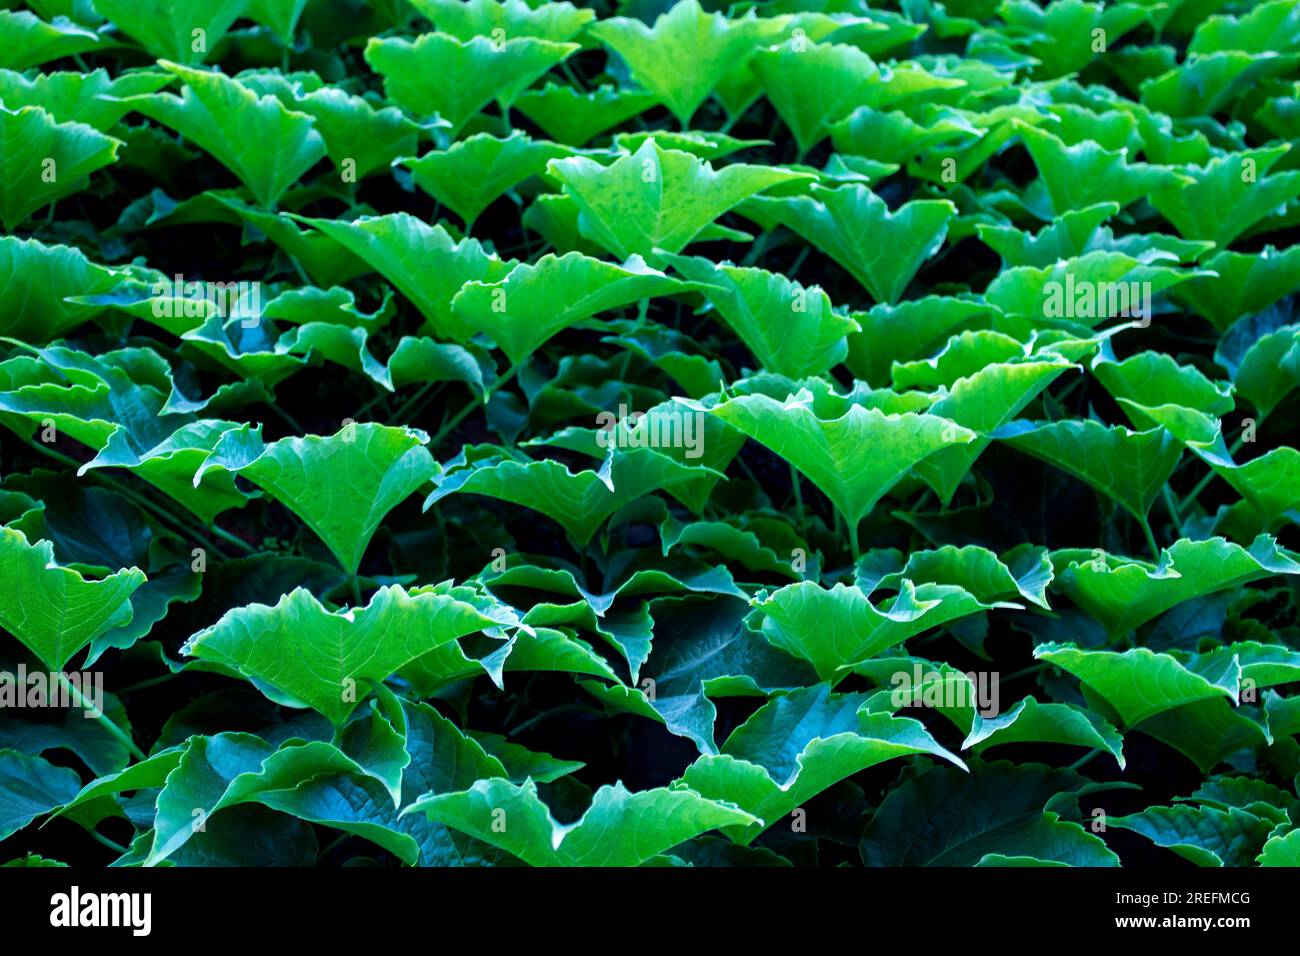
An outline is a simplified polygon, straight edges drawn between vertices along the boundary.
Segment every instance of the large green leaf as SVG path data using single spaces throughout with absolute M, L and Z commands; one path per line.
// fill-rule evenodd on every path
M 884 88 L 879 69 L 868 56 L 856 47 L 845 44 L 809 44 L 806 39 L 793 39 L 780 46 L 758 52 L 753 59 L 753 68 L 762 82 L 764 92 L 794 136 L 801 154 L 805 154 L 828 134 L 830 125 L 860 106 L 874 103 L 873 93 Z
M 368 543 L 386 514 L 437 474 L 439 468 L 426 448 L 427 435 L 411 429 L 368 423 L 346 424 L 334 435 L 282 439 L 267 445 L 261 440 L 260 431 L 245 427 L 225 433 L 193 477 L 197 488 L 207 472 L 217 469 L 247 478 L 294 512 L 324 541 L 346 572 L 355 575 Z
M 1186 239 L 1209 240 L 1224 250 L 1250 228 L 1261 220 L 1300 195 L 1300 170 L 1269 175 L 1269 171 L 1286 152 L 1286 148 L 1274 147 L 1217 157 L 1202 167 L 1193 167 L 1186 173 L 1194 182 L 1156 187 L 1151 194 L 1151 203 Z
M 703 286 L 703 292 L 725 322 L 747 346 L 764 369 L 795 378 L 823 374 L 844 359 L 848 352 L 845 336 L 861 330 L 855 319 L 835 312 L 828 296 L 819 286 L 806 287 L 777 274 L 760 269 L 737 267 L 727 263 L 717 264 L 706 258 L 665 255 L 660 257 L 684 276 Z
M 1220 332 L 1227 330 L 1237 318 L 1263 311 L 1284 297 L 1300 289 L 1300 247 L 1293 246 L 1281 251 L 1270 246 L 1257 253 L 1221 252 L 1204 261 L 1205 268 L 1216 275 L 1199 276 L 1179 286 L 1173 293 L 1174 297 L 1211 321 Z
M 565 84 L 547 83 L 543 88 L 526 91 L 517 98 L 514 107 L 531 120 L 556 141 L 574 147 L 581 147 L 600 134 L 648 110 L 658 102 L 652 93 L 632 88 L 620 89 L 605 84 L 586 94 Z
M 1057 422 L 1015 422 L 998 430 L 994 436 L 1016 448 L 1038 457 L 1079 478 L 1120 504 L 1141 522 L 1145 522 L 1147 513 L 1177 465 L 1182 453 L 1182 445 L 1163 428 L 1157 427 L 1144 431 L 1133 431 L 1123 426 L 1106 426 L 1094 420 L 1068 420 Z
M 792 230 L 846 268 L 877 302 L 895 304 L 920 268 L 939 250 L 957 207 L 945 200 L 915 200 L 891 211 L 885 201 L 863 185 L 846 185 L 831 189 L 814 185 L 810 196 L 750 199 L 741 210 L 779 223 Z
M 451 300 L 464 283 L 472 280 L 495 282 L 510 272 L 513 262 L 500 259 L 472 237 L 457 242 L 441 224 L 431 226 L 406 212 L 380 216 L 365 216 L 352 221 L 305 217 L 301 219 L 351 252 L 385 277 L 416 306 L 436 336 L 463 341 L 469 339 L 475 330 L 453 314 Z
M 13 111 L 0 107 L 0 222 L 11 234 L 36 210 L 85 188 L 90 174 L 115 162 L 121 142 L 80 123 L 57 123 L 49 113 L 38 107 L 23 107 Z
M 874 606 L 861 588 L 838 584 L 828 590 L 809 580 L 785 586 L 771 593 L 762 592 L 753 599 L 763 636 L 775 646 L 812 664 L 823 679 L 839 681 L 849 668 L 931 628 L 994 607 L 1019 608 L 1019 604 L 996 602 L 986 604 L 959 586 L 929 583 L 914 587 L 910 581 L 902 581 L 897 595 Z
M 104 292 L 117 285 L 114 271 L 90 261 L 76 248 L 5 236 L 0 238 L 0 334 L 15 337 L 27 342 L 44 344 L 60 337 L 101 311 L 96 306 L 67 303 L 67 297 L 89 295 Z
M 336 612 L 326 609 L 310 592 L 298 587 L 273 606 L 254 604 L 232 610 L 211 627 L 194 634 L 183 647 L 186 655 L 232 668 L 278 702 L 310 707 L 340 726 L 348 718 L 371 685 L 381 683 L 406 664 L 463 636 L 497 628 L 512 621 L 511 615 L 475 589 L 442 585 L 407 590 L 395 585 L 380 588 L 366 605 Z
M 732 22 L 719 13 L 705 13 L 697 0 L 683 0 L 658 17 L 652 27 L 631 18 L 619 17 L 601 20 L 587 28 L 589 34 L 615 52 L 626 63 L 635 81 L 656 95 L 678 119 L 683 129 L 687 128 L 694 113 L 728 72 L 748 59 L 756 46 L 758 24 L 751 18 Z
M 4 840 L 33 821 L 74 797 L 81 784 L 74 770 L 54 765 L 40 757 L 15 750 L 0 750 L 0 840 Z
M 1270 537 L 1263 534 L 1247 548 L 1220 538 L 1197 541 L 1182 539 L 1162 551 L 1158 564 L 1110 556 L 1101 551 L 1070 550 L 1052 553 L 1056 571 L 1055 587 L 1104 625 L 1109 633 L 1118 637 L 1187 600 L 1226 588 L 1236 587 L 1273 574 L 1300 574 L 1300 565 Z
M 160 64 L 185 83 L 181 96 L 164 93 L 135 97 L 130 99 L 133 109 L 173 129 L 211 154 L 246 185 L 261 206 L 269 208 L 308 170 L 326 155 L 326 147 L 312 117 L 286 108 L 276 97 L 258 93 L 220 73 L 187 67 L 164 60 Z
M 652 447 L 619 448 L 611 444 L 599 470 L 585 469 L 575 472 L 554 459 L 536 460 L 487 446 L 468 446 L 454 459 L 446 463 L 423 507 L 427 510 L 452 493 L 472 493 L 502 499 L 543 513 L 561 525 L 577 544 L 586 544 L 610 515 L 631 501 L 655 491 L 692 480 L 701 474 L 702 469 L 682 463 Z M 690 419 L 685 413 L 678 421 Z
M 1172 193 L 1189 183 L 1190 178 L 1168 167 L 1129 162 L 1125 150 L 1107 150 L 1091 140 L 1068 146 L 1052 133 L 1022 124 L 1018 129 L 1050 196 L 1053 212 L 1058 215 L 1085 208 L 1100 202 L 1111 202 L 1123 207 L 1160 189 L 1167 189 Z
M 811 175 L 781 168 L 733 164 L 718 170 L 688 152 L 663 148 L 651 137 L 633 154 L 620 157 L 607 166 L 583 156 L 550 161 L 549 173 L 559 179 L 580 210 L 579 227 L 584 235 L 622 259 L 637 253 L 650 259 L 657 248 L 672 253 L 680 252 L 718 217 L 755 194 L 775 186 L 811 180 Z
M 132 96 L 153 93 L 170 83 L 172 79 L 167 73 L 148 71 L 126 73 L 112 78 L 104 68 L 88 72 L 62 71 L 38 74 L 31 78 L 9 70 L 0 70 L 0 100 L 8 109 L 15 110 L 25 106 L 41 107 L 60 123 L 82 123 L 107 134 L 132 107 L 124 99 Z
M 1151 807 L 1141 813 L 1109 817 L 1108 825 L 1140 833 L 1159 846 L 1165 847 L 1200 866 L 1248 866 L 1263 849 L 1274 823 L 1236 808 L 1222 809 L 1207 806 L 1195 807 L 1180 805 L 1168 807 Z
M 893 789 L 876 811 L 863 836 L 861 847 L 864 861 L 871 866 L 974 866 L 988 854 L 1023 857 L 1075 866 L 1118 866 L 1119 860 L 1100 839 L 1075 822 L 1065 820 L 1053 809 L 1056 798 L 1083 788 L 1085 782 L 1071 771 L 1050 769 L 1040 764 L 972 763 L 969 775 L 956 768 L 937 766 Z
M 1139 648 L 1123 652 L 1083 650 L 1063 644 L 1044 644 L 1035 648 L 1035 657 L 1055 665 L 1072 674 L 1106 701 L 1127 727 L 1135 726 L 1151 716 L 1194 702 L 1220 697 L 1237 698 L 1239 669 L 1216 667 L 1207 675 L 1190 670 L 1170 655 Z
M 422 812 L 432 819 L 501 848 L 532 866 L 638 866 L 681 843 L 711 829 L 754 823 L 755 817 L 730 804 L 707 799 L 687 789 L 659 789 L 630 793 L 621 783 L 600 788 L 580 820 L 566 827 L 559 824 L 539 797 L 534 782 L 520 786 L 503 779 L 481 780 L 468 790 L 422 798 L 404 812 Z
M 52 543 L 47 540 L 30 543 L 21 531 L 3 527 L 0 531 L 0 583 L 9 598 L 0 608 L 0 624 L 53 670 L 59 670 L 83 648 L 105 631 L 129 622 L 132 614 L 131 595 L 145 582 L 145 575 L 137 568 L 123 569 L 102 580 L 89 580 L 76 570 L 55 563 Z
M 0 67 L 15 70 L 24 70 L 46 62 L 95 50 L 108 44 L 105 37 L 96 31 L 79 25 L 64 17 L 56 17 L 49 23 L 29 11 L 16 11 L 0 9 Z
M 428 33 L 412 41 L 398 37 L 371 38 L 365 50 L 366 63 L 384 78 L 384 90 L 390 99 L 422 119 L 437 115 L 450 124 L 453 136 L 479 111 L 494 99 L 505 108 L 535 81 L 578 49 L 578 45 L 528 37 L 510 38 L 499 46 L 490 37 L 479 35 L 464 42 L 444 33 Z
M 521 263 L 496 282 L 468 281 L 452 299 L 452 314 L 463 324 L 483 332 L 517 365 L 558 332 L 593 316 L 651 298 L 684 290 L 683 284 L 650 267 L 637 255 L 631 255 L 623 265 L 605 262 L 573 251 L 562 256 L 546 255 L 533 264 Z
M 758 817 L 761 823 L 726 830 L 737 842 L 748 843 L 812 797 L 846 777 L 892 758 L 925 753 L 962 764 L 956 757 L 941 747 L 918 721 L 881 714 L 859 714 L 864 694 L 832 694 L 827 685 L 818 685 L 772 699 L 733 732 L 718 755 L 703 755 L 687 768 L 680 782 L 705 797 L 734 804 Z
M 200 64 L 210 55 L 233 24 L 245 11 L 247 0 L 95 0 L 95 9 L 143 46 L 153 57 L 189 64 Z
M 570 155 L 573 151 L 553 143 L 533 140 L 521 132 L 516 132 L 507 137 L 501 138 L 480 134 L 458 142 L 446 150 L 427 153 L 418 159 L 405 159 L 400 163 L 408 168 L 419 186 L 462 218 L 469 230 L 488 204 L 525 179 L 544 171 L 549 160 Z
M 690 404 L 718 417 L 791 463 L 823 492 L 851 525 L 856 542 L 856 525 L 912 466 L 953 443 L 963 444 L 975 440 L 974 433 L 944 418 L 926 414 L 887 414 L 855 404 L 838 416 L 818 414 L 813 395 L 804 389 L 782 401 L 758 394 L 729 399 L 711 407 L 695 403 Z

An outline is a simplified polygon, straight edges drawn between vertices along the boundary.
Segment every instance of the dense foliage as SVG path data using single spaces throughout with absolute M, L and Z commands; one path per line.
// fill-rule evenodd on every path
M 1300 398 L 1300 0 L 1052 0 L 683 2 L 486 0 L 9 0 L 0 17 L 0 855 L 27 865 L 1095 865 L 1300 863 L 1300 554 Z

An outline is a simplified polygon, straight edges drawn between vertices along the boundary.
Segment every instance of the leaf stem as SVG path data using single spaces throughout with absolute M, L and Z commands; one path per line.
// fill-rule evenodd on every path
M 802 534 L 805 523 L 805 517 L 804 506 L 800 482 L 800 475 L 798 471 L 792 463 L 788 463 L 796 511 L 796 525 Z
M 1001 678 L 1002 681 L 1006 682 L 1036 673 L 1045 669 L 1050 665 L 1044 661 L 1027 667 Z
M 1099 748 L 1094 748 L 1070 765 L 1069 769 L 1074 770 L 1079 770 L 1103 751 Z
M 255 554 L 258 549 L 237 536 L 218 526 L 213 522 L 207 528 L 221 540 L 225 541 L 237 547 L 246 554 Z
M 497 390 L 514 378 L 523 362 L 513 363 L 509 368 L 493 385 L 491 390 L 484 394 L 482 401 L 475 399 L 468 403 L 455 415 L 446 421 L 430 441 L 430 445 L 435 446 L 458 426 L 475 408 L 486 405 L 492 391 Z
M 1196 500 L 1218 473 L 1211 467 L 1207 473 L 1188 494 L 1181 499 L 1179 506 L 1180 512 L 1185 511 L 1196 502 Z M 1233 458 L 1243 445 L 1243 439 L 1239 436 L 1229 448 L 1229 457 Z
M 1140 521 L 1140 523 L 1146 542 L 1152 553 L 1154 558 L 1158 561 L 1160 557 L 1160 550 L 1155 539 L 1148 519 L 1144 516 Z
M 128 852 L 127 848 L 122 846 L 109 838 L 99 833 L 94 828 L 89 828 L 87 833 L 97 842 L 114 851 L 120 854 L 125 854 Z
M 126 732 L 112 721 L 100 710 L 92 706 L 80 691 L 69 682 L 66 675 L 61 672 L 56 672 L 55 677 L 57 682 L 69 695 L 75 704 L 86 710 L 92 717 L 100 722 L 106 731 L 124 745 L 129 752 L 138 760 L 142 761 L 146 759 L 145 755 L 138 747 Z
M 1179 538 L 1185 537 L 1184 533 L 1182 521 L 1179 509 L 1176 501 L 1169 485 L 1165 484 L 1162 488 L 1162 499 L 1168 511 L 1171 520 Z
M 183 670 L 169 671 L 167 673 L 135 683 L 119 689 L 115 692 L 119 697 L 128 694 L 147 689 L 168 682 L 183 673 Z

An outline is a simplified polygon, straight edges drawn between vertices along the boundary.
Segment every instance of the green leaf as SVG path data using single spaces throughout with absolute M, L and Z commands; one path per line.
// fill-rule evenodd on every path
M 966 443 L 975 439 L 974 433 L 946 419 L 926 414 L 887 414 L 855 404 L 836 417 L 819 414 L 812 394 L 805 389 L 781 401 L 759 394 L 730 399 L 712 407 L 689 403 L 714 415 L 788 461 L 823 492 L 853 528 L 914 465 L 952 443 Z
M 685 770 L 680 783 L 705 797 L 734 804 L 757 817 L 762 823 L 725 830 L 736 841 L 745 845 L 820 792 L 855 773 L 896 757 L 927 753 L 963 766 L 960 760 L 940 746 L 918 721 L 879 714 L 862 714 L 863 694 L 832 695 L 827 685 L 822 684 L 773 698 L 730 735 L 719 755 L 702 755 Z
M 1119 860 L 1102 841 L 1075 822 L 1061 819 L 1051 808 L 1058 796 L 1081 790 L 1085 782 L 1071 771 L 1050 769 L 1042 765 L 972 762 L 969 774 L 955 768 L 937 766 L 893 789 L 877 810 L 861 839 L 862 860 L 869 866 L 974 866 L 991 853 L 1050 861 L 1075 866 L 1119 866 Z
M 1152 716 L 1189 703 L 1220 697 L 1236 702 L 1239 671 L 1216 669 L 1219 673 L 1204 675 L 1188 669 L 1172 656 L 1142 648 L 1135 648 L 1124 652 L 1083 650 L 1069 645 L 1043 644 L 1035 648 L 1035 658 L 1046 661 L 1074 675 L 1110 705 L 1126 727 L 1132 727 Z
M 283 45 L 288 46 L 292 45 L 296 28 L 309 0 L 249 0 L 245 15 L 250 19 L 269 28 Z
M 578 49 L 578 45 L 525 37 L 508 39 L 498 47 L 489 37 L 480 35 L 464 42 L 444 33 L 429 33 L 411 41 L 397 37 L 385 38 L 371 37 L 364 52 L 366 63 L 383 77 L 385 94 L 400 106 L 424 119 L 436 114 L 451 125 L 450 133 L 455 137 L 475 114 L 494 99 L 506 109 L 527 87 Z
M 438 337 L 466 341 L 476 331 L 452 313 L 451 302 L 464 283 L 474 280 L 494 282 L 508 274 L 515 263 L 489 252 L 477 239 L 465 238 L 457 243 L 441 224 L 431 226 L 405 212 L 380 216 L 365 216 L 352 221 L 299 217 L 303 221 L 351 252 L 389 280 L 423 315 L 429 327 Z
M 185 83 L 181 96 L 163 93 L 131 98 L 132 108 L 173 129 L 211 155 L 245 183 L 261 207 L 270 208 L 306 172 L 327 154 L 325 143 L 311 116 L 288 109 L 273 95 L 258 96 L 253 90 L 219 73 L 188 67 L 164 60 L 159 64 Z
M 268 445 L 261 441 L 260 432 L 247 426 L 225 433 L 195 474 L 193 482 L 196 489 L 208 471 L 217 468 L 248 479 L 294 512 L 321 538 L 348 574 L 355 575 L 367 545 L 386 514 L 437 474 L 439 468 L 425 446 L 429 438 L 421 432 L 371 423 L 347 424 L 335 435 L 283 439 Z
M 1097 57 L 1096 30 L 1104 37 L 1103 51 L 1148 18 L 1148 11 L 1136 3 L 1107 4 L 1060 0 L 1043 6 L 1023 0 L 1013 0 L 998 6 L 998 14 L 1014 32 L 1025 35 L 1025 52 L 1040 62 L 1033 71 L 1036 78 L 1052 78 L 1082 71 Z
M 78 25 L 65 17 L 55 17 L 48 23 L 29 11 L 16 11 L 0 9 L 0 67 L 15 70 L 23 70 L 51 61 L 95 50 L 108 44 L 98 32 Z
M 1168 404 L 1197 409 L 1216 416 L 1225 414 L 1232 410 L 1234 404 L 1229 387 L 1209 379 L 1193 366 L 1181 365 L 1169 355 L 1154 351 L 1143 351 L 1118 362 L 1105 353 L 1097 355 L 1091 366 L 1091 372 L 1115 398 L 1123 400 L 1122 407 L 1137 427 L 1146 428 L 1155 423 L 1141 408 Z
M 1180 805 L 1168 807 L 1151 807 L 1140 813 L 1108 817 L 1108 825 L 1138 833 L 1200 866 L 1249 866 L 1267 842 L 1273 824 L 1252 814 L 1233 808 L 1226 811 L 1211 807 L 1194 807 Z
M 244 12 L 247 0 L 94 0 L 97 12 L 108 18 L 125 33 L 140 43 L 154 58 L 188 64 L 202 63 Z
M 1149 324 L 1153 308 L 1152 299 L 1157 293 L 1206 273 L 1143 263 L 1120 252 L 1095 251 L 1074 259 L 1058 261 L 1044 268 L 1021 267 L 1002 271 L 985 292 L 986 300 L 1011 315 L 1023 318 L 1028 327 L 1056 326 L 1094 328 L 1104 321 L 1125 318 L 1133 319 L 1141 328 Z
M 582 156 L 552 161 L 548 165 L 549 173 L 561 181 L 567 194 L 578 204 L 581 233 L 622 259 L 637 254 L 651 259 L 658 248 L 670 253 L 680 252 L 718 217 L 751 196 L 778 185 L 810 181 L 813 176 L 780 168 L 735 164 L 717 170 L 689 153 L 662 148 L 650 137 L 635 153 L 619 158 L 607 166 Z
M 348 94 L 335 87 L 326 87 L 296 97 L 285 106 L 314 117 L 316 129 L 323 139 L 329 157 L 341 174 L 360 180 L 375 173 L 386 172 L 394 158 L 415 153 L 421 128 L 395 107 L 387 106 L 377 109 L 365 98 Z
M 1157 427 L 1144 431 L 1133 431 L 1122 426 L 1107 426 L 1093 420 L 1071 420 L 1056 422 L 1015 422 L 996 431 L 994 437 L 1068 472 L 1116 501 L 1141 522 L 1146 522 L 1146 516 L 1160 491 L 1172 474 L 1182 454 L 1182 445 L 1163 428 Z
M 556 141 L 576 148 L 585 146 L 593 138 L 647 111 L 659 102 L 652 93 L 632 88 L 620 89 L 610 85 L 602 85 L 593 91 L 585 93 L 568 85 L 548 82 L 543 88 L 525 91 L 515 100 L 514 107 Z
M 517 365 L 557 333 L 600 313 L 615 310 L 646 299 L 684 291 L 684 284 L 648 266 L 639 255 L 631 255 L 623 265 L 605 262 L 573 251 L 562 256 L 545 255 L 534 264 L 521 263 L 495 282 L 467 281 L 452 300 L 451 311 L 460 324 L 484 332 Z
M 975 715 L 973 728 L 961 746 L 963 750 L 973 748 L 975 753 L 981 754 L 990 747 L 1026 742 L 1066 744 L 1103 750 L 1111 754 L 1122 771 L 1126 765 L 1122 747 L 1122 738 L 1115 728 L 1094 712 L 1065 703 L 1039 703 L 1034 697 L 1027 697 L 1005 713 L 994 717 Z
M 468 790 L 423 798 L 403 812 L 416 812 L 503 849 L 532 866 L 638 866 L 673 847 L 713 828 L 754 823 L 756 818 L 730 804 L 709 800 L 687 789 L 658 789 L 631 793 L 620 783 L 600 788 L 580 820 L 568 826 L 561 826 L 538 796 L 534 782 L 519 786 L 503 779 L 480 780 Z
M 1212 243 L 1181 240 L 1159 233 L 1133 234 L 1116 237 L 1110 227 L 1101 225 L 1119 213 L 1119 203 L 1103 202 L 1065 213 L 1034 234 L 1007 225 L 978 222 L 976 227 L 980 240 L 999 253 L 1005 265 L 1010 267 L 1031 266 L 1037 268 L 1050 267 L 1060 260 L 1077 258 L 1096 251 L 1118 252 L 1145 263 L 1165 261 L 1180 262 L 1193 259 L 1214 248 Z
M 994 307 L 971 299 L 951 297 L 929 296 L 895 305 L 880 304 L 865 312 L 849 313 L 860 324 L 862 331 L 848 335 L 848 355 L 845 363 L 856 377 L 875 384 L 887 382 L 890 378 L 892 363 L 916 358 L 934 353 L 953 332 L 970 327 L 980 328 L 995 322 L 1001 311 Z
M 1053 213 L 1059 215 L 1105 202 L 1117 204 L 1122 208 L 1145 196 L 1150 196 L 1163 189 L 1172 195 L 1191 183 L 1191 179 L 1169 167 L 1128 162 L 1125 150 L 1107 150 L 1091 140 L 1069 146 L 1052 134 L 1028 125 L 1018 124 L 1018 131 L 1036 167 L 1050 197 Z
M 11 234 L 34 212 L 53 202 L 84 189 L 90 174 L 117 161 L 117 151 L 123 143 L 81 123 L 56 123 L 49 113 L 38 107 L 24 107 L 14 111 L 0 107 L 0 221 Z
M 1073 364 L 1064 356 L 1042 352 L 1040 360 L 1024 359 L 1015 362 L 990 364 L 969 377 L 958 379 L 948 390 L 937 393 L 937 400 L 928 408 L 931 415 L 943 417 L 973 434 L 968 443 L 947 445 L 916 464 L 917 474 L 933 488 L 945 505 L 951 501 L 966 474 L 978 459 L 999 429 L 1018 414 L 1039 394 Z
M 254 799 L 283 812 L 366 839 L 394 854 L 405 863 L 432 866 L 487 865 L 514 861 L 477 841 L 464 840 L 442 826 L 415 815 L 403 815 L 401 811 L 425 794 L 453 792 L 472 786 L 477 779 L 503 776 L 507 771 L 498 759 L 427 704 L 400 702 L 405 728 L 405 750 L 411 760 L 402 776 L 401 792 L 395 798 L 373 775 L 342 772 L 317 776 L 293 788 L 261 792 Z
M 848 352 L 845 336 L 861 329 L 854 319 L 835 312 L 828 296 L 819 286 L 806 287 L 777 274 L 760 269 L 737 267 L 727 262 L 717 264 L 705 258 L 664 255 L 659 257 L 684 276 L 703 287 L 704 295 L 764 368 L 794 378 L 823 374 L 843 360 Z
M 404 159 L 399 162 L 410 170 L 416 183 L 437 200 L 457 213 L 470 229 L 487 206 L 508 190 L 529 177 L 544 172 L 549 160 L 570 155 L 572 151 L 557 144 L 533 140 L 520 131 L 503 138 L 480 134 L 455 143 L 447 150 L 427 153 L 418 159 Z
M 923 264 L 940 249 L 957 208 L 946 200 L 912 200 L 892 212 L 882 199 L 865 186 L 851 184 L 829 189 L 813 184 L 810 196 L 750 199 L 741 212 L 770 219 L 791 229 L 844 267 L 879 303 L 896 303 Z
M 885 111 L 862 105 L 844 118 L 828 125 L 833 145 L 838 152 L 866 156 L 878 161 L 905 165 L 927 150 L 958 140 L 977 140 L 982 133 L 959 113 L 937 109 L 919 111 L 919 120 L 902 111 Z
M 898 595 L 874 607 L 862 589 L 839 584 L 828 590 L 808 580 L 783 587 L 770 594 L 761 591 L 751 602 L 760 617 L 762 635 L 773 645 L 812 664 L 822 679 L 838 681 L 847 675 L 845 670 L 929 629 L 993 607 L 1019 608 L 1019 604 L 984 603 L 957 585 L 923 584 L 915 588 L 910 581 L 902 581 Z
M 1233 372 L 1233 382 L 1236 393 L 1254 406 L 1261 418 L 1272 413 L 1289 393 L 1300 386 L 1300 323 L 1282 327 L 1273 332 L 1260 336 L 1240 358 L 1240 363 Z
M 538 511 L 560 524 L 578 545 L 586 544 L 610 515 L 626 504 L 651 492 L 691 480 L 702 470 L 681 463 L 651 447 L 624 449 L 611 446 L 599 470 L 584 469 L 576 473 L 555 460 L 532 460 L 519 453 L 512 454 L 489 446 L 467 446 L 458 456 L 447 463 L 435 482 L 434 491 L 425 499 L 425 511 L 452 493 L 474 493 L 496 498 Z
M 41 758 L 15 750 L 0 750 L 0 840 L 6 839 L 29 824 L 37 817 L 45 814 L 74 797 L 80 787 L 80 782 L 75 772 L 67 768 L 55 766 Z
M 1209 53 L 1221 50 L 1238 50 L 1255 53 L 1300 51 L 1300 28 L 1295 5 L 1289 0 L 1277 0 L 1256 5 L 1242 16 L 1212 16 L 1197 27 L 1188 46 L 1189 53 Z
M 31 106 L 43 108 L 59 123 L 82 123 L 107 134 L 132 108 L 125 98 L 155 92 L 173 81 L 168 74 L 161 72 L 137 72 L 111 77 L 103 68 L 84 73 L 67 71 L 40 73 L 30 79 L 18 72 L 0 69 L 0 101 L 10 110 Z
M 1300 246 L 1292 246 L 1280 252 L 1269 245 L 1259 253 L 1221 252 L 1204 261 L 1204 268 L 1215 275 L 1198 276 L 1179 286 L 1173 293 L 1173 297 L 1209 320 L 1220 332 L 1224 332 L 1239 318 L 1263 311 L 1286 296 L 1300 290 Z
M 1225 249 L 1252 227 L 1300 194 L 1300 170 L 1268 175 L 1270 170 L 1287 151 L 1287 147 L 1272 147 L 1217 157 L 1202 167 L 1189 167 L 1185 173 L 1193 182 L 1153 188 L 1150 202 L 1187 239 L 1212 241 L 1221 249 Z
M 510 38 L 522 36 L 565 42 L 574 38 L 595 18 L 595 11 L 579 8 L 568 2 L 557 2 L 535 5 L 518 0 L 411 0 L 411 5 L 435 24 L 439 30 L 467 42 L 478 36 L 490 36 L 499 28 Z
M 380 683 L 411 661 L 461 637 L 509 623 L 498 607 L 473 589 L 440 585 L 407 590 L 393 584 L 377 591 L 367 605 L 342 611 L 328 611 L 310 592 L 298 587 L 273 606 L 254 604 L 232 610 L 211 627 L 194 634 L 183 647 L 184 655 L 232 667 L 277 701 L 310 707 L 341 727 L 356 706 L 366 686 Z
M 1143 106 L 1176 118 L 1186 118 L 1199 114 L 1210 115 L 1218 112 L 1257 85 L 1277 76 L 1294 71 L 1297 61 L 1295 55 L 1280 55 L 1276 53 L 1256 54 L 1233 50 L 1204 54 L 1190 53 L 1182 64 L 1159 76 L 1142 82 L 1140 100 Z
M 764 92 L 783 121 L 793 134 L 801 155 L 805 154 L 828 134 L 830 125 L 858 108 L 878 98 L 872 95 L 883 91 L 886 85 L 872 59 L 855 47 L 845 44 L 809 44 L 805 38 L 789 40 L 782 45 L 758 52 L 753 58 L 753 68 L 762 83 Z
M 1259 865 L 1266 867 L 1291 867 L 1300 866 L 1300 828 L 1283 835 L 1273 835 L 1265 843 L 1261 851 L 1254 861 Z
M 1120 636 L 1186 600 L 1230 587 L 1237 587 L 1270 575 L 1300 573 L 1300 565 L 1268 535 L 1260 535 L 1248 549 L 1219 537 L 1200 541 L 1182 539 L 1163 551 L 1157 564 L 1109 556 L 1100 550 L 1054 552 L 1052 556 L 1057 572 L 1055 587 L 1104 625 L 1112 636 Z
M 90 261 L 76 248 L 5 236 L 0 238 L 0 334 L 17 338 L 30 343 L 47 343 L 64 335 L 101 311 L 95 306 L 70 304 L 65 301 L 69 296 L 102 293 L 118 284 L 114 271 Z
M 682 0 L 657 17 L 652 27 L 632 18 L 620 17 L 600 20 L 588 27 L 588 34 L 617 54 L 627 65 L 633 80 L 657 96 L 686 130 L 696 111 L 728 72 L 747 61 L 757 44 L 759 24 L 751 17 L 734 22 L 717 13 L 705 13 L 697 0 Z
M 59 565 L 54 561 L 53 546 L 48 540 L 29 543 L 22 531 L 0 527 L 0 585 L 11 598 L 0 607 L 0 624 L 52 670 L 59 670 L 84 647 L 101 634 L 130 621 L 132 613 L 130 597 L 145 581 L 145 575 L 137 568 L 124 569 L 102 580 L 89 580 L 77 571 Z
M 958 546 L 947 545 L 934 550 L 910 552 L 906 563 L 895 573 L 884 576 L 872 587 L 896 587 L 903 579 L 918 584 L 940 584 L 960 587 L 984 603 L 991 604 L 999 600 L 1027 600 L 1044 609 L 1048 609 L 1046 590 L 1053 580 L 1053 568 L 1045 550 L 1026 545 L 1019 546 L 1001 560 L 992 550 L 976 545 Z M 867 588 L 859 576 L 859 587 Z
M 102 774 L 121 771 L 132 758 L 125 744 L 107 728 L 105 721 L 93 719 L 93 710 L 81 706 L 57 707 L 62 692 L 57 685 L 49 686 L 43 699 L 45 706 L 20 709 L 11 695 L 21 698 L 24 694 L 31 694 L 33 685 L 25 685 L 8 672 L 0 686 L 0 698 L 5 698 L 6 719 L 0 726 L 0 750 L 18 750 L 35 757 L 51 750 L 62 749 L 73 753 L 95 773 Z M 124 708 L 118 698 L 105 692 L 99 708 L 109 722 L 129 733 L 130 725 Z M 82 687 L 91 697 L 88 680 Z
M 812 668 L 763 641 L 745 627 L 746 603 L 740 600 L 663 597 L 650 603 L 654 624 L 654 647 L 647 664 L 639 671 L 639 688 L 582 682 L 582 686 L 613 711 L 636 714 L 663 723 L 670 732 L 693 741 L 702 753 L 717 753 L 714 737 L 715 706 L 711 696 L 753 696 L 810 685 L 816 678 Z

